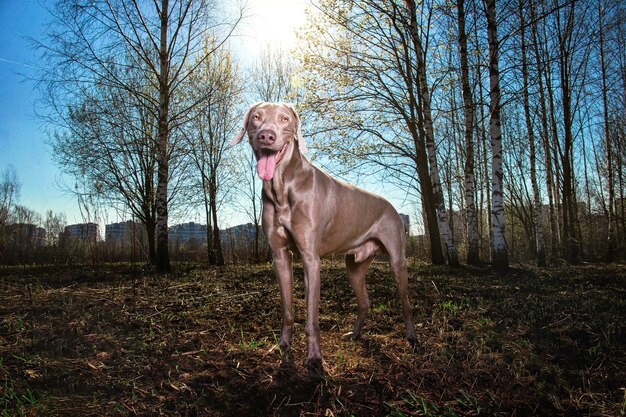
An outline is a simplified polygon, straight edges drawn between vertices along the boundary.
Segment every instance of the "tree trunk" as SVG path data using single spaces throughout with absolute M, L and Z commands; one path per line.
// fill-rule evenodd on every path
M 436 158 L 436 153 L 434 133 L 431 111 L 430 94 L 426 72 L 426 65 L 424 61 L 424 51 L 418 31 L 416 8 L 415 0 L 408 0 L 407 3 L 410 16 L 410 32 L 417 61 L 416 66 L 417 75 L 416 84 L 418 88 L 420 98 L 423 117 L 426 148 L 427 153 L 435 207 L 437 214 L 440 235 L 445 247 L 449 265 L 454 266 L 459 266 L 458 258 L 454 242 L 452 231 L 450 227 L 448 213 L 445 206 L 445 202 L 439 176 L 439 170 Z
M 148 253 L 149 261 L 151 265 L 156 265 L 157 260 L 156 247 L 155 233 L 156 229 L 156 220 L 152 214 L 151 216 L 147 217 L 145 221 L 146 232 L 148 247 Z M 133 231 L 135 228 L 133 224 Z
M 559 234 L 558 221 L 555 208 L 553 191 L 554 189 L 553 181 L 554 177 L 549 138 L 548 113 L 546 105 L 546 100 L 544 88 L 543 73 L 543 66 L 540 56 L 538 30 L 535 9 L 535 0 L 530 0 L 530 11 L 532 38 L 534 49 L 536 63 L 540 110 L 541 122 L 541 138 L 543 146 L 545 160 L 546 174 L 546 188 L 548 199 L 548 213 L 550 228 L 550 255 L 552 259 L 558 258 Z
M 552 145 L 548 137 L 544 145 L 545 149 L 547 171 L 553 175 L 547 175 L 548 179 L 553 179 L 552 186 L 548 188 L 549 198 L 551 192 L 553 199 L 553 216 L 551 216 L 552 246 L 556 246 L 554 256 L 559 258 L 562 238 L 560 225 L 562 218 L 561 195 L 558 185 L 561 181 L 561 177 L 560 156 L 558 150 L 559 146 L 559 135 L 556 117 L 554 92 L 555 88 L 553 85 L 551 67 L 549 63 L 553 60 L 548 51 L 544 50 L 545 57 L 543 63 L 538 67 L 544 69 L 543 74 L 545 78 L 545 91 L 547 91 L 547 100 L 548 110 L 546 116 L 549 120 L 547 124 L 551 129 Z M 547 44 L 547 37 L 545 27 L 542 39 L 535 39 L 535 47 L 537 50 L 540 44 Z M 540 88 L 540 93 L 543 94 L 544 89 Z M 536 30 L 536 24 L 532 27 Z M 536 22 L 536 18 L 532 20 Z
M 568 262 L 574 264 L 580 262 L 580 250 L 575 231 L 577 222 L 576 213 L 576 203 L 574 185 L 573 156 L 573 145 L 574 140 L 573 133 L 572 98 L 570 74 L 571 69 L 571 51 L 569 50 L 573 20 L 573 6 L 570 6 L 570 15 L 567 19 L 565 28 L 561 28 L 561 15 L 557 13 L 559 48 L 559 62 L 564 135 L 563 142 L 563 149 L 561 154 L 562 166 L 562 178 L 563 236 L 565 247 L 565 255 Z
M 156 206 L 157 216 L 156 241 L 157 272 L 169 272 L 171 269 L 169 256 L 168 237 L 168 193 L 169 171 L 168 145 L 169 137 L 169 103 L 170 99 L 169 80 L 169 66 L 167 38 L 168 26 L 168 0 L 162 0 L 161 7 L 161 25 L 159 59 L 160 60 L 159 87 L 158 141 L 157 145 L 158 153 L 158 158 Z
M 220 232 L 218 224 L 217 207 L 217 188 L 215 183 L 216 179 L 211 177 L 210 182 L 210 187 L 209 191 L 210 195 L 211 209 L 213 228 L 213 248 L 212 248 L 214 255 L 215 265 L 221 266 L 225 264 L 221 243 L 220 236 Z M 215 170 L 212 170 L 212 175 L 216 175 Z
M 215 253 L 213 249 L 214 248 L 213 237 L 214 237 L 212 220 L 211 199 L 210 193 L 208 191 L 209 187 L 207 183 L 207 180 L 204 169 L 200 168 L 202 179 L 203 199 L 205 212 L 205 216 L 207 223 L 207 229 L 206 233 L 207 243 L 207 261 L 209 265 L 216 265 L 216 260 Z M 199 162 L 199 166 L 204 165 Z
M 505 225 L 503 191 L 502 144 L 501 131 L 500 106 L 500 81 L 498 55 L 499 48 L 497 35 L 496 10 L 495 0 L 485 0 L 485 5 L 487 20 L 487 29 L 489 53 L 490 104 L 490 124 L 489 129 L 491 140 L 492 161 L 491 165 L 492 173 L 492 210 L 491 214 L 492 220 L 492 265 L 497 269 L 505 269 L 509 268 L 508 256 L 505 238 Z
M 423 129 L 412 123 L 409 127 L 415 144 L 416 160 L 416 169 L 420 186 L 422 200 L 422 204 L 425 220 L 425 224 L 431 248 L 431 260 L 433 264 L 438 265 L 444 264 L 445 260 L 441 246 L 441 241 L 435 207 L 433 196 L 432 184 L 430 176 L 423 136 Z M 421 115 L 418 115 L 418 124 L 421 124 Z
M 546 267 L 546 261 L 545 244 L 543 236 L 541 204 L 541 201 L 537 179 L 536 167 L 535 137 L 532 122 L 529 98 L 528 66 L 526 53 L 525 26 L 523 4 L 521 1 L 519 7 L 520 25 L 522 69 L 523 87 L 523 101 L 530 156 L 530 177 L 533 194 L 534 210 L 534 224 L 537 262 L 537 266 L 542 267 Z
M 465 141 L 465 158 L 464 181 L 467 243 L 467 263 L 471 265 L 480 265 L 479 240 L 475 199 L 474 148 L 474 143 L 473 139 L 474 131 L 474 104 L 471 90 L 469 82 L 469 70 L 467 54 L 467 36 L 465 32 L 465 19 L 464 0 L 458 0 L 457 3 L 459 48 L 461 67 L 462 91 L 464 106 L 465 129 L 464 133 Z
M 609 262 L 613 261 L 615 257 L 615 216 L 613 207 L 615 198 L 614 194 L 613 159 L 612 145 L 609 133 L 609 114 L 607 92 L 607 72 L 605 59 L 604 42 L 604 29 L 602 19 L 601 3 L 598 3 L 598 19 L 600 58 L 602 81 L 602 97 L 604 117 L 604 136 L 606 157 L 608 190 L 607 213 L 607 224 L 608 228 L 607 239 L 607 251 L 605 255 L 605 260 Z
M 407 40 L 406 45 L 407 57 L 405 61 L 406 69 L 406 80 L 410 114 L 406 116 L 407 126 L 413 141 L 415 152 L 414 160 L 422 199 L 422 211 L 425 228 L 425 232 L 430 244 L 431 262 L 436 265 L 441 265 L 445 263 L 445 258 L 442 249 L 440 232 L 437 217 L 437 213 L 434 201 L 433 189 L 428 161 L 428 156 L 426 150 L 424 124 L 424 114 L 421 110 L 419 98 L 415 96 L 419 94 L 418 78 L 413 75 L 414 66 L 408 55 L 410 47 Z M 403 22 L 401 27 L 406 28 L 407 23 Z M 406 4 L 410 14 L 410 8 L 411 4 Z

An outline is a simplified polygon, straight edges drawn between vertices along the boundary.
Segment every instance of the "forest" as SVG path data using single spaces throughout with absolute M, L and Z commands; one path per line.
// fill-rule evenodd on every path
M 317 0 L 306 1 L 306 18 L 292 50 L 263 44 L 252 57 L 241 31 L 252 14 L 248 3 L 213 0 L 67 0 L 48 3 L 50 17 L 44 37 L 30 40 L 38 59 L 37 84 L 39 117 L 47 128 L 50 154 L 69 182 L 63 188 L 77 203 L 87 226 L 108 225 L 114 212 L 133 232 L 122 250 L 95 233 L 89 239 L 75 238 L 63 212 L 38 213 L 20 203 L 21 181 L 13 167 L 0 167 L 0 416 L 14 416 L 608 416 L 626 415 L 626 195 L 626 4 L 620 0 Z M 281 301 L 261 223 L 261 184 L 250 147 L 226 145 L 240 131 L 246 108 L 257 101 L 292 102 L 299 113 L 311 161 L 335 177 L 383 195 L 411 220 L 407 242 L 409 293 L 415 320 L 416 346 L 407 344 L 393 279 L 383 258 L 373 262 L 366 281 L 372 304 L 360 339 L 343 340 L 358 311 L 342 258 L 322 260 L 319 328 L 324 359 L 322 372 L 311 376 L 305 368 L 305 274 L 299 261 L 294 262 L 294 341 L 288 357 L 279 348 Z M 186 243 L 175 239 L 179 224 L 201 219 L 205 236 Z
M 260 180 L 256 179 L 249 149 L 228 149 L 226 143 L 238 130 L 247 105 L 260 100 L 293 102 L 300 113 L 312 161 L 343 180 L 388 192 L 411 217 L 417 257 L 433 264 L 509 266 L 510 262 L 533 262 L 538 265 L 623 260 L 626 254 L 625 159 L 626 75 L 625 9 L 622 1 L 553 0 L 465 1 L 316 1 L 307 6 L 307 23 L 298 30 L 295 51 L 265 45 L 253 62 L 242 59 L 235 38 L 249 11 L 244 6 L 220 8 L 213 0 L 156 2 L 74 1 L 55 4 L 46 37 L 31 42 L 45 66 L 36 76 L 42 99 L 41 119 L 50 127 L 49 147 L 56 163 L 72 181 L 65 189 L 79 203 L 86 222 L 102 222 L 106 212 L 117 212 L 145 226 L 141 257 L 160 271 L 170 270 L 170 252 L 168 231 L 171 224 L 192 212 L 208 225 L 204 260 L 217 266 L 238 259 L 219 237 L 221 224 L 233 216 L 260 229 Z M 44 216 L 18 204 L 20 181 L 8 166 L 3 173 L 0 200 L 2 263 L 65 262 L 77 246 L 81 263 L 108 258 L 102 245 L 63 244 L 64 213 L 47 212 Z M 33 239 L 32 233 L 16 233 L 9 225 L 30 224 L 48 229 L 46 239 Z M 244 259 L 255 261 L 267 259 L 262 236 L 257 236 Z

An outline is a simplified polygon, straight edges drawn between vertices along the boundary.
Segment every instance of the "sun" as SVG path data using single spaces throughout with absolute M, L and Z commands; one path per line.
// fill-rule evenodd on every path
M 292 50 L 296 45 L 296 29 L 304 25 L 305 21 L 305 10 L 308 0 L 249 0 L 248 5 L 250 18 L 244 24 L 244 35 L 248 42 L 253 41 L 254 47 L 263 48 L 269 46 L 275 49 Z

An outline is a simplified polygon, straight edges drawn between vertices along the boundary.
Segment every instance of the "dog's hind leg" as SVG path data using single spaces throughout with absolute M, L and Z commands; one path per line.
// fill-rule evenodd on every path
M 344 335 L 345 339 L 355 340 L 359 338 L 370 304 L 365 282 L 366 271 L 375 257 L 375 254 L 357 263 L 354 255 L 351 254 L 346 256 L 346 265 L 349 279 L 357 300 L 358 309 L 357 318 L 352 331 Z

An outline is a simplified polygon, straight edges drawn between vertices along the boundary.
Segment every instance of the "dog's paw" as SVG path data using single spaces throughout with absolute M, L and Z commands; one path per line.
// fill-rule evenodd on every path
M 414 337 L 412 338 L 407 338 L 407 340 L 409 344 L 410 347 L 414 353 L 420 353 L 421 351 L 421 347 L 417 341 L 418 340 Z
M 308 372 L 310 378 L 315 379 L 322 379 L 325 375 L 322 358 L 309 358 L 306 364 Z

